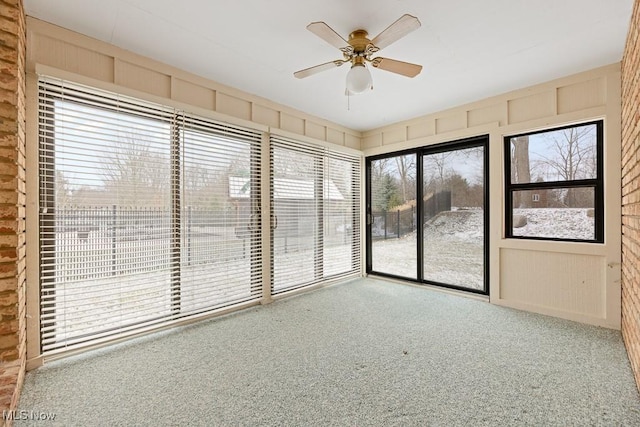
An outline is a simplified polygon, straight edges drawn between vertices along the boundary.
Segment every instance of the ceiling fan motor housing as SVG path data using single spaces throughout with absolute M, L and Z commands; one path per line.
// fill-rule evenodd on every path
M 365 52 L 366 48 L 372 42 L 368 39 L 368 35 L 367 31 L 359 29 L 354 31 L 349 35 L 349 39 L 348 43 L 352 46 L 356 54 L 360 54 Z

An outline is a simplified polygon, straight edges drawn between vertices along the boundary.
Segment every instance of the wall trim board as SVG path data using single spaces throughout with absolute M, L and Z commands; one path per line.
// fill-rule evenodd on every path
M 393 151 L 397 151 L 434 145 L 445 142 L 457 140 L 494 133 L 498 128 L 498 122 L 496 122 L 463 129 L 457 129 L 446 133 L 421 137 L 411 140 L 404 141 L 391 145 L 387 145 L 364 149 L 363 152 L 366 156 L 372 156 L 380 154 L 384 154 Z
M 253 105 L 257 103 L 261 108 L 272 110 L 280 115 L 285 114 L 314 124 L 313 132 L 317 127 L 324 128 L 320 133 L 314 131 L 314 136 L 321 135 L 323 140 L 328 142 L 329 134 L 333 140 L 340 139 L 354 148 L 355 140 L 359 143 L 362 133 L 321 118 L 312 116 L 297 110 L 190 73 L 171 66 L 63 28 L 32 17 L 27 17 L 27 72 L 33 72 L 47 65 L 50 70 L 71 73 L 67 76 L 84 77 L 82 82 L 92 78 L 92 83 L 110 84 L 119 91 L 136 90 L 136 96 L 151 100 L 162 99 L 164 103 L 170 102 L 179 102 L 183 105 L 189 105 L 189 110 L 201 114 L 206 110 L 245 120 L 257 126 L 264 126 L 264 123 L 253 121 Z M 185 91 L 198 100 L 190 104 L 185 103 L 180 91 Z M 303 126 L 301 134 L 308 136 Z M 156 83 L 151 86 L 148 80 Z M 208 99 L 210 93 L 212 100 Z
M 474 111 L 481 110 L 493 107 L 504 110 L 504 103 L 511 100 L 528 97 L 543 92 L 555 92 L 559 88 L 570 86 L 580 82 L 602 79 L 608 89 L 611 82 L 607 77 L 614 73 L 620 73 L 620 63 L 616 62 L 611 64 L 549 81 L 497 95 L 491 97 L 420 116 L 399 122 L 390 125 L 369 130 L 362 133 L 362 137 L 366 138 L 392 128 L 417 125 L 426 121 L 449 117 L 461 113 L 461 111 Z M 500 127 L 515 123 L 510 123 L 501 121 Z

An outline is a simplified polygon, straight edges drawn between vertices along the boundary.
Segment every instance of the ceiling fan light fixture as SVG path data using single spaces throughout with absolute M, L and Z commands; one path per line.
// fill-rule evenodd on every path
M 372 87 L 372 79 L 371 75 L 369 71 L 366 67 L 364 63 L 354 63 L 346 76 L 346 86 L 348 91 L 352 94 L 359 94 L 364 92 Z

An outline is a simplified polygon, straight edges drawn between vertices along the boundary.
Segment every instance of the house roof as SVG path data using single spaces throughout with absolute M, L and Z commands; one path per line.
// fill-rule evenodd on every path
M 274 178 L 273 185 L 274 199 L 279 200 L 315 200 L 314 195 L 314 180 L 309 180 L 286 178 Z M 229 176 L 229 197 L 238 199 L 249 198 L 250 194 L 250 183 L 248 177 Z M 326 179 L 323 182 L 323 198 L 326 200 L 339 201 L 344 200 L 344 197 L 333 181 Z

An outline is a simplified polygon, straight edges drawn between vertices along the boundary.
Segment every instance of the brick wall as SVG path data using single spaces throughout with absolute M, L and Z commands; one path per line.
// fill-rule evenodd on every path
M 16 408 L 24 376 L 26 352 L 25 300 L 25 127 L 25 21 L 22 0 L 0 0 L 0 411 Z M 0 417 L 0 424 L 4 422 Z
M 640 0 L 635 0 L 633 13 L 622 63 L 622 216 L 622 334 L 634 372 L 637 384 L 640 390 L 640 29 Z

